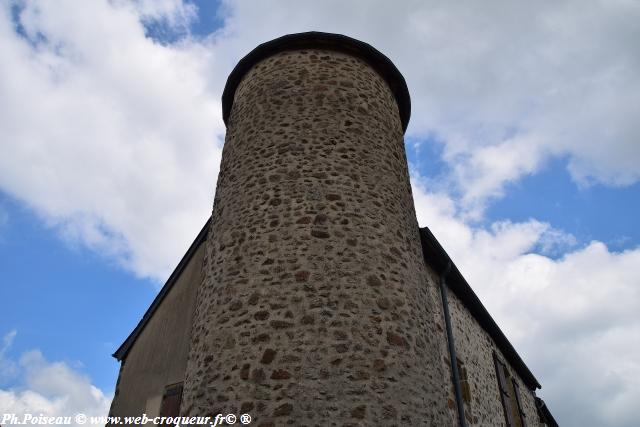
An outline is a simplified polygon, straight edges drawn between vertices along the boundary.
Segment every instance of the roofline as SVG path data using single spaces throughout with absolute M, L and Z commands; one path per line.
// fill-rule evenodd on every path
M 529 389 L 534 390 L 542 387 L 486 309 L 444 249 L 427 226 L 420 229 L 421 240 L 424 258 L 426 263 L 434 268 L 437 273 L 441 274 L 446 268 L 448 263 L 451 262 L 451 270 L 447 277 L 447 284 L 454 293 L 493 340 L 506 359 L 521 377 Z
M 184 255 L 145 313 L 142 318 L 134 329 L 116 351 L 111 355 L 119 361 L 122 361 L 127 355 L 129 351 L 138 337 L 179 277 L 199 247 L 206 239 L 208 232 L 211 218 L 209 218 L 204 225 L 201 230 Z
M 366 61 L 388 84 L 396 100 L 398 107 L 403 130 L 406 131 L 411 113 L 411 105 L 409 93 L 405 79 L 390 59 L 372 46 L 368 44 L 345 35 L 312 31 L 303 33 L 289 34 L 261 44 L 240 60 L 228 77 L 222 97 L 223 120 L 227 126 L 234 99 L 236 90 L 246 73 L 259 62 L 278 53 L 289 50 L 318 49 L 324 49 L 346 53 Z
M 550 427 L 559 427 L 557 422 L 551 413 L 549 409 L 544 400 L 536 396 L 535 399 L 536 406 L 538 410 L 540 417 L 545 424 Z

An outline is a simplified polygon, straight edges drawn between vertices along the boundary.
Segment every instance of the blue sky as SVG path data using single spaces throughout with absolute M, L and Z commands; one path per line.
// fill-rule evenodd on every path
M 593 240 L 605 242 L 610 248 L 620 251 L 637 247 L 640 237 L 637 215 L 640 210 L 640 184 L 635 184 L 621 187 L 598 184 L 582 186 L 572 180 L 567 170 L 566 159 L 561 157 L 551 160 L 536 173 L 526 176 L 507 186 L 504 196 L 490 204 L 479 222 L 485 226 L 497 221 L 506 219 L 516 222 L 526 221 L 531 218 L 546 222 L 575 236 L 578 245 L 584 245 Z M 441 160 L 441 145 L 434 141 L 429 141 L 416 148 L 412 145 L 407 146 L 408 161 L 424 174 L 436 177 L 447 174 L 448 168 Z
M 368 42 L 390 57 L 407 79 L 412 98 L 412 116 L 406 142 L 419 223 L 430 227 L 543 385 L 540 393 L 563 425 L 633 425 L 640 388 L 632 379 L 640 376 L 640 291 L 637 278 L 640 272 L 640 129 L 636 117 L 640 107 L 640 50 L 629 41 L 639 34 L 640 7 L 634 4 L 567 1 L 552 5 L 519 5 L 494 1 L 500 15 L 470 3 L 400 2 L 393 8 L 382 2 L 274 2 L 266 4 L 167 1 L 163 2 L 93 2 L 52 5 L 35 1 L 11 2 L 0 7 L 0 60 L 5 70 L 0 77 L 0 297 L 3 304 L 0 340 L 0 409 L 30 410 L 29 392 L 40 396 L 41 412 L 104 411 L 114 390 L 119 364 L 110 356 L 132 330 L 209 215 L 224 135 L 219 99 L 228 74 L 239 59 L 259 43 L 287 33 L 314 30 L 344 33 Z M 71 394 L 65 407 L 59 399 Z
M 34 348 L 40 348 L 51 360 L 64 360 L 70 364 L 79 366 L 81 371 L 90 373 L 95 385 L 104 390 L 113 390 L 118 365 L 110 356 L 136 323 L 155 295 L 158 285 L 152 281 L 133 277 L 113 263 L 90 250 L 63 240 L 44 225 L 39 217 L 25 207 L 3 194 L 0 203 L 8 218 L 3 227 L 0 239 L 0 269 L 4 274 L 3 285 L 0 289 L 0 300 L 16 302 L 3 307 L 5 321 L 3 334 L 13 329 L 19 332 L 5 357 L 15 357 Z M 6 378 L 3 386 L 14 386 L 20 378 Z

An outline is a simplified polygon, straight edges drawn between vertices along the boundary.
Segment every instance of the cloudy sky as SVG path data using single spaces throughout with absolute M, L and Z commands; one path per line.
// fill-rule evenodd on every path
M 209 215 L 224 136 L 220 98 L 228 74 L 239 59 L 258 44 L 287 33 L 315 30 L 341 33 L 366 41 L 390 57 L 406 77 L 412 98 L 412 118 L 405 138 L 419 224 L 430 227 L 541 383 L 539 392 L 562 426 L 636 426 L 640 396 L 640 258 L 640 3 L 633 0 L 536 2 L 336 1 L 203 2 L 98 0 L 48 2 L 7 0 L 0 3 L 0 273 L 0 412 L 62 414 L 81 412 L 107 414 L 119 367 L 110 356 L 135 325 Z

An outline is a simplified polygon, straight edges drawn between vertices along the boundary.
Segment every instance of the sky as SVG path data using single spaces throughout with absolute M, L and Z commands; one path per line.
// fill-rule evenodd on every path
M 640 161 L 640 4 L 635 1 L 371 1 L 137 1 L 0 1 L 0 302 L 0 412 L 106 415 L 114 390 L 119 364 L 110 356 L 132 330 L 210 214 L 224 137 L 220 98 L 227 77 L 237 61 L 258 44 L 285 34 L 313 30 L 340 33 L 365 41 L 389 57 L 406 78 L 412 100 L 412 117 L 405 137 L 418 223 L 431 229 L 542 385 L 538 392 L 562 426 L 635 426 L 640 392 Z

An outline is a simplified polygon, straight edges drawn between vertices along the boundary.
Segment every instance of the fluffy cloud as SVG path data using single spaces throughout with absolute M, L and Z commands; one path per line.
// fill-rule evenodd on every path
M 142 20 L 163 20 L 179 26 L 188 12 L 174 2 L 114 3 L 99 1 L 75 3 L 28 2 L 12 8 L 5 3 L 0 8 L 0 60 L 4 65 L 0 88 L 0 125 L 3 154 L 0 158 L 0 188 L 33 208 L 68 237 L 121 262 L 124 266 L 142 276 L 164 279 L 209 214 L 221 148 L 220 136 L 223 131 L 218 96 L 210 92 L 207 69 L 211 54 L 200 47 L 186 42 L 178 46 L 163 46 L 146 37 Z
M 389 56 L 406 77 L 412 96 L 412 116 L 409 132 L 416 136 L 433 135 L 444 145 L 444 157 L 453 171 L 447 182 L 457 187 L 464 208 L 478 215 L 489 199 L 502 196 L 505 184 L 538 171 L 551 156 L 567 156 L 572 177 L 579 183 L 601 182 L 610 185 L 627 185 L 640 179 L 640 125 L 635 118 L 640 107 L 639 47 L 629 40 L 640 39 L 640 5 L 635 2 L 578 1 L 517 3 L 506 1 L 494 1 L 489 4 L 470 1 L 456 2 L 416 1 L 394 2 L 349 1 L 306 2 L 283 0 L 269 3 L 227 2 L 224 32 L 217 33 L 218 44 L 234 47 L 226 50 L 234 59 L 260 42 L 287 33 L 313 29 L 343 33 L 367 41 Z
M 82 413 L 90 417 L 101 417 L 107 415 L 111 399 L 91 383 L 87 377 L 73 369 L 63 362 L 48 362 L 40 352 L 36 350 L 24 353 L 16 363 L 5 354 L 17 332 L 12 331 L 5 335 L 3 348 L 0 352 L 0 367 L 11 366 L 10 377 L 19 384 L 9 389 L 0 389 L 0 414 L 14 414 L 20 419 L 27 414 L 34 416 L 42 415 L 56 417 L 60 416 L 67 417 Z
M 429 193 L 420 178 L 413 178 L 415 204 L 420 224 L 428 226 L 442 243 L 485 305 L 543 385 L 541 393 L 561 425 L 576 426 L 590 425 L 631 426 L 636 424 L 635 403 L 640 401 L 640 387 L 636 380 L 640 374 L 640 323 L 637 310 L 640 305 L 640 288 L 636 285 L 640 273 L 640 249 L 612 253 L 603 243 L 595 241 L 577 249 L 573 238 L 547 224 L 533 220 L 523 223 L 499 222 L 486 229 L 471 226 L 461 219 L 453 201 L 446 195 Z M 541 255 L 541 251 L 553 251 L 558 245 L 563 256 L 556 258 Z
M 0 18 L 0 59 L 5 66 L 0 84 L 0 100 L 3 155 L 0 159 L 0 188 L 29 205 L 68 236 L 112 257 L 139 275 L 163 280 L 209 213 L 224 129 L 220 117 L 220 96 L 226 77 L 238 59 L 259 43 L 286 33 L 313 29 L 345 33 L 366 40 L 390 56 L 406 76 L 414 99 L 410 133 L 419 139 L 428 134 L 444 145 L 443 157 L 451 169 L 444 179 L 464 210 L 478 217 L 489 199 L 502 196 L 504 185 L 539 170 L 551 156 L 565 156 L 575 181 L 624 185 L 638 181 L 640 168 L 639 124 L 635 117 L 639 100 L 638 48 L 627 41 L 639 38 L 640 7 L 634 2 L 566 2 L 559 4 L 518 4 L 496 1 L 491 7 L 475 2 L 450 3 L 409 1 L 391 6 L 388 2 L 351 1 L 311 2 L 226 2 L 220 7 L 224 25 L 205 40 L 188 37 L 188 27 L 196 9 L 177 0 L 125 2 L 102 1 L 68 5 L 29 1 L 2 6 Z M 173 43 L 158 43 L 145 35 L 150 26 L 185 35 Z

